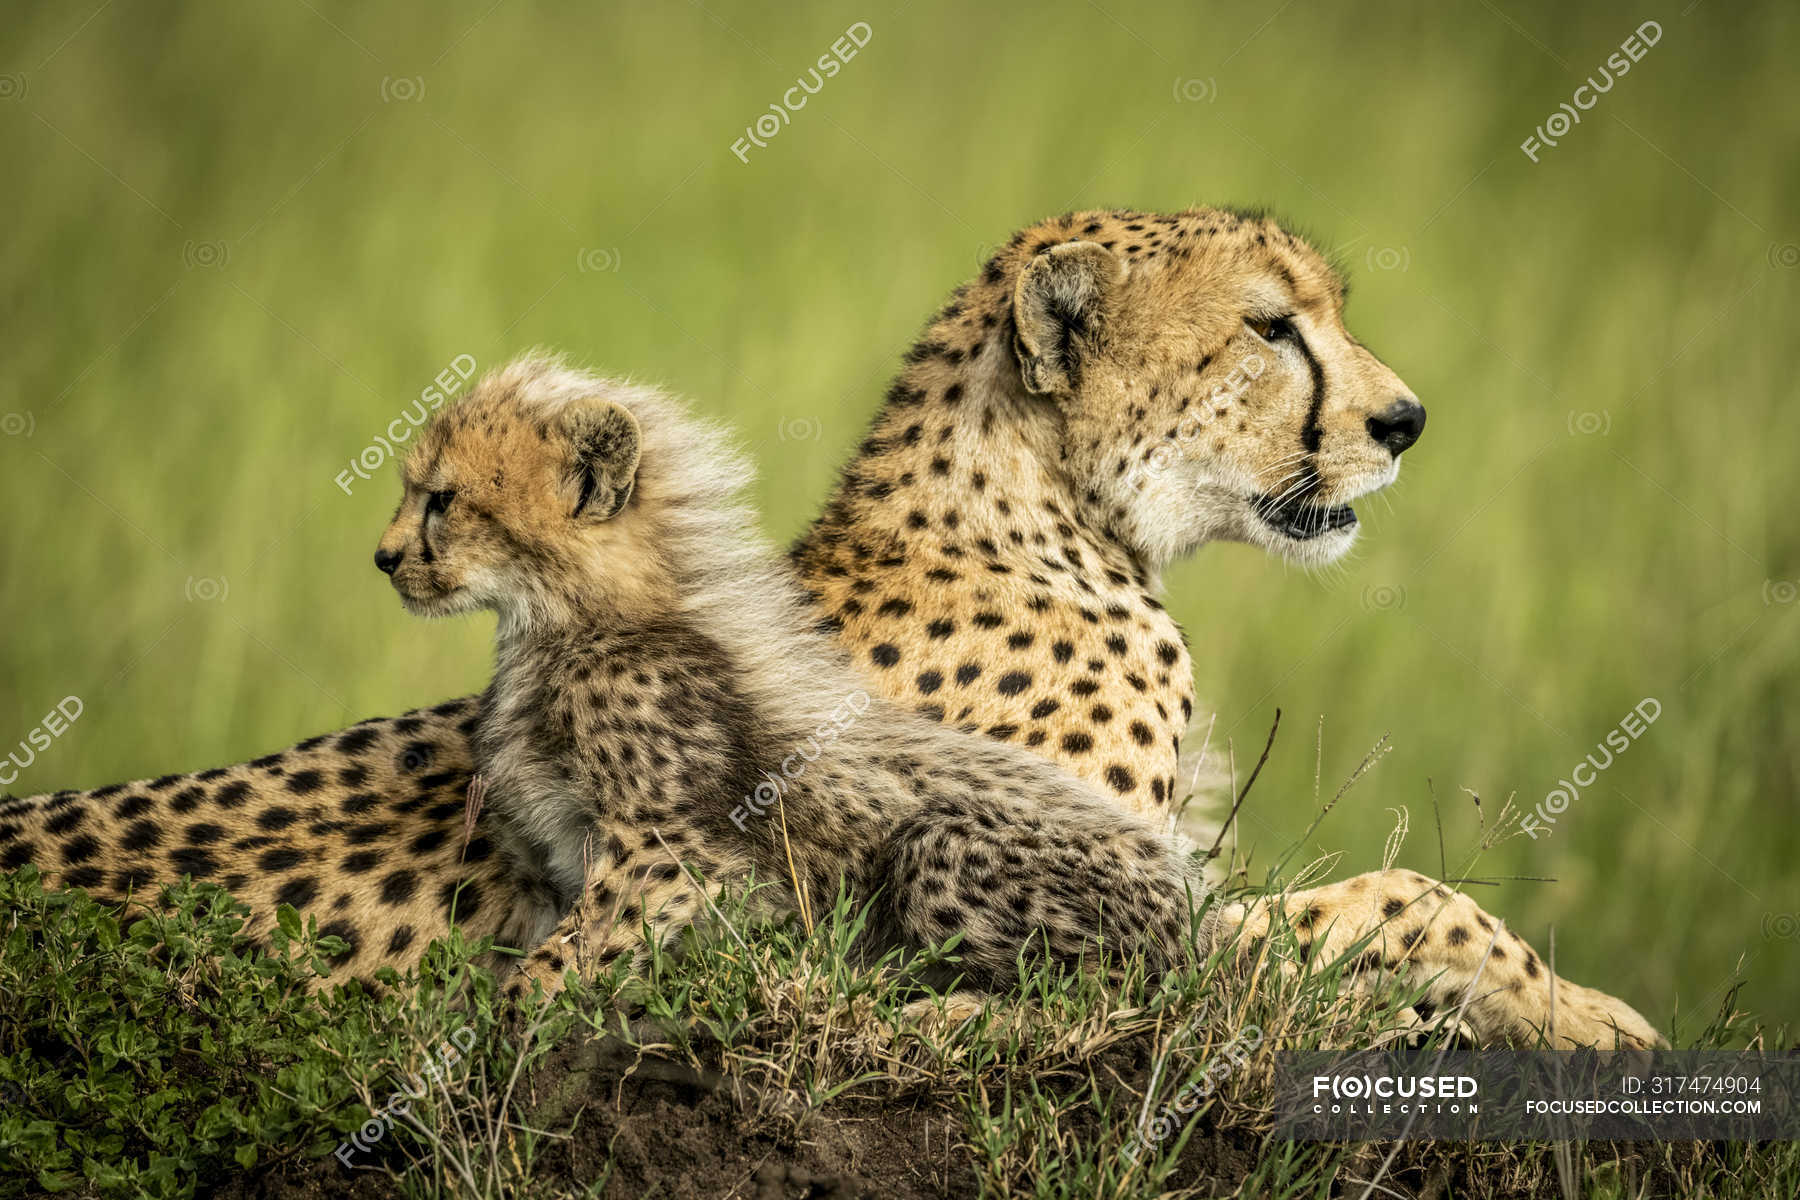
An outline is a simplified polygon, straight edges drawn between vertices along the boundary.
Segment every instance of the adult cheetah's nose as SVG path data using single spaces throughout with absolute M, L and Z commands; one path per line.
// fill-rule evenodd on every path
M 1387 447 L 1396 457 L 1417 442 L 1426 424 L 1426 410 L 1412 397 L 1401 397 L 1381 413 L 1367 419 L 1366 426 L 1372 438 Z
M 391 576 L 401 561 L 404 554 L 400 552 L 377 548 L 374 557 L 375 565 L 384 573 Z

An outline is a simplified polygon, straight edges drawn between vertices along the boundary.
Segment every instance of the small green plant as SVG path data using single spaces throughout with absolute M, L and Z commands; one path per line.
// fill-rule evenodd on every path
M 368 1059 L 403 1032 L 423 996 L 444 1007 L 444 990 L 413 986 L 379 995 L 357 981 L 314 992 L 345 945 L 284 906 L 263 947 L 243 937 L 247 910 L 216 885 L 187 883 L 164 889 L 155 908 L 102 906 L 82 890 L 45 891 L 33 866 L 0 877 L 0 1089 L 0 1195 L 74 1191 L 100 1195 L 182 1197 L 233 1174 L 280 1159 L 323 1155 L 367 1116 L 343 1057 Z

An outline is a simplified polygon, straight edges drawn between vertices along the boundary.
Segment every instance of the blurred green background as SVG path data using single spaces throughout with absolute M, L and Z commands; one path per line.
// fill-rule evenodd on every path
M 1078 206 L 1269 205 L 1339 253 L 1355 279 L 1350 322 L 1429 405 L 1431 426 L 1390 498 L 1364 504 L 1365 538 L 1347 565 L 1309 576 L 1240 547 L 1213 547 L 1169 574 L 1171 605 L 1194 635 L 1199 689 L 1245 763 L 1281 705 L 1284 731 L 1243 823 L 1263 866 L 1304 832 L 1313 810 L 1316 720 L 1326 795 L 1383 732 L 1395 747 L 1306 846 L 1345 852 L 1340 873 L 1373 867 L 1398 806 L 1412 814 L 1403 864 L 1440 869 L 1427 780 L 1436 787 L 1453 871 L 1479 835 L 1471 788 L 1491 822 L 1510 792 L 1529 809 L 1647 696 L 1662 716 L 1539 839 L 1515 838 L 1483 857 L 1479 873 L 1554 877 L 1476 890 L 1542 949 L 1552 926 L 1563 973 L 1620 992 L 1665 1026 L 1674 1007 L 1710 1009 L 1741 962 L 1751 1007 L 1785 1020 L 1800 989 L 1794 805 L 1800 753 L 1800 542 L 1794 497 L 1800 109 L 1792 103 L 1800 14 L 1792 5 L 1582 6 L 1520 0 L 1452 6 L 1032 4 L 550 6 L 515 0 L 374 6 L 330 3 L 28 5 L 10 10 L 0 60 L 0 151 L 8 162 L 0 380 L 1 748 L 73 693 L 86 713 L 10 790 L 23 793 L 238 760 L 315 732 L 479 688 L 488 672 L 486 621 L 431 625 L 406 617 L 368 559 L 397 494 L 391 464 L 345 493 L 333 480 L 459 354 L 486 367 L 535 344 L 677 387 L 736 424 L 757 454 L 768 532 L 786 542 L 818 508 L 920 323 L 1019 224 Z M 1535 164 L 1519 146 L 1647 18 L 1661 39 Z M 855 21 L 869 42 L 768 144 L 740 161 L 731 144 Z

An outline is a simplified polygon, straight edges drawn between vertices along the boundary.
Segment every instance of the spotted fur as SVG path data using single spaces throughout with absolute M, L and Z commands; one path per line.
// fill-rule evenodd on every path
M 82 888 L 108 902 L 154 900 L 159 885 L 188 876 L 222 884 L 252 909 L 245 935 L 259 942 L 273 926 L 276 906 L 287 903 L 316 917 L 321 931 L 343 938 L 349 947 L 334 963 L 343 972 L 370 975 L 380 964 L 413 965 L 431 940 L 446 933 L 452 916 L 472 933 L 518 937 L 503 921 L 524 888 L 486 829 L 464 836 L 465 796 L 472 772 L 470 745 L 478 704 L 470 697 L 325 734 L 243 764 L 0 802 L 0 869 L 36 864 L 53 884 Z

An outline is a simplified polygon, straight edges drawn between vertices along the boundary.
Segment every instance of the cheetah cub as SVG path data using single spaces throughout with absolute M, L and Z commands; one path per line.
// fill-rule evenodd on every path
M 1171 841 L 1032 752 L 956 732 L 869 694 L 836 644 L 822 632 L 783 559 L 762 539 L 743 493 L 753 471 L 725 435 L 658 390 L 581 373 L 534 356 L 499 369 L 429 425 L 404 464 L 404 496 L 375 556 L 410 611 L 432 617 L 490 608 L 498 615 L 495 674 L 483 697 L 474 746 L 497 826 L 538 900 L 511 925 L 536 944 L 506 992 L 557 991 L 570 968 L 586 974 L 647 950 L 645 928 L 664 941 L 702 914 L 717 889 L 752 878 L 772 884 L 777 905 L 828 904 L 845 881 L 854 897 L 876 896 L 869 939 L 879 946 L 917 947 L 961 933 L 962 974 L 977 987 L 1013 978 L 1019 951 L 1070 962 L 1101 949 L 1143 949 L 1154 964 L 1171 966 L 1193 946 L 1198 875 Z

